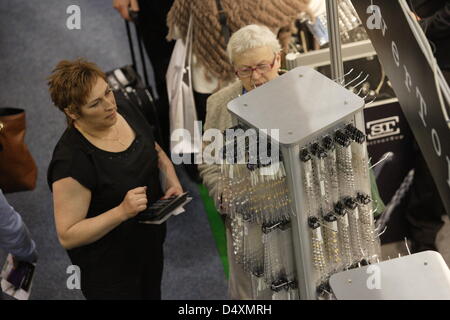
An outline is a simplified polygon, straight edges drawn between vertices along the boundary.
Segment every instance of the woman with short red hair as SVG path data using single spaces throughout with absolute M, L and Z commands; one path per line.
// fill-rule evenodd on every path
M 52 102 L 66 115 L 68 126 L 55 148 L 48 172 L 48 183 L 53 193 L 55 222 L 59 241 L 67 251 L 72 261 L 81 271 L 81 290 L 87 299 L 161 299 L 161 281 L 163 266 L 163 246 L 166 230 L 165 224 L 157 225 L 140 224 L 135 218 L 138 213 L 146 209 L 148 203 L 155 202 L 162 197 L 166 198 L 183 192 L 172 163 L 155 141 L 150 127 L 141 113 L 126 101 L 116 101 L 113 93 L 106 82 L 104 73 L 93 63 L 80 59 L 73 61 L 61 61 L 54 70 L 48 81 Z M 166 189 L 162 190 L 159 179 L 160 171 L 164 174 Z

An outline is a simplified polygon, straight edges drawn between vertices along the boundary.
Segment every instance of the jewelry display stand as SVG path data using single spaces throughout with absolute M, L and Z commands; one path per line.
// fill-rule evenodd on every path
M 263 173 L 262 166 L 255 170 L 252 164 L 224 165 L 226 175 L 234 181 L 250 172 L 251 187 L 245 190 L 245 179 L 228 186 L 236 196 L 242 188 L 241 197 L 227 204 L 233 211 L 232 219 L 239 226 L 234 229 L 233 239 L 238 260 L 254 278 L 253 299 L 315 299 L 358 298 L 358 292 L 367 291 L 360 298 L 400 298 L 412 295 L 399 295 L 400 290 L 389 290 L 396 286 L 386 284 L 386 291 L 375 293 L 370 286 L 362 288 L 361 282 L 364 277 L 369 281 L 371 274 L 366 272 L 368 268 L 382 268 L 384 282 L 394 278 L 405 279 L 402 273 L 429 278 L 442 284 L 437 296 L 443 299 L 450 296 L 450 280 L 448 268 L 437 260 L 437 251 L 425 258 L 417 254 L 380 263 L 381 258 L 380 245 L 373 215 L 376 204 L 372 201 L 366 142 L 363 132 L 363 99 L 311 68 L 299 67 L 231 101 L 227 108 L 243 133 L 252 129 L 258 132 L 260 140 L 269 140 L 272 158 L 278 145 L 280 162 L 277 169 Z M 407 261 L 428 261 L 432 266 L 420 273 L 417 267 Z M 346 279 L 358 279 L 358 288 L 343 285 Z M 250 160 L 251 142 L 245 145 L 243 159 Z M 235 149 L 232 153 L 237 156 L 242 153 L 242 149 Z M 222 183 L 222 195 L 226 194 L 226 183 Z M 272 190 L 274 181 L 278 181 L 277 189 Z M 276 164 L 273 160 L 266 169 Z M 347 289 L 354 292 L 344 294 Z M 275 174 L 275 179 L 267 172 Z M 251 202 L 257 196 L 258 201 Z M 250 217 L 255 212 L 255 218 Z
M 311 68 L 299 67 L 229 102 L 228 108 L 242 128 L 264 129 L 271 141 L 273 152 L 275 144 L 279 147 L 288 195 L 288 206 L 291 237 L 277 238 L 275 246 L 269 239 L 260 240 L 263 244 L 262 252 L 272 254 L 278 252 L 279 259 L 265 260 L 260 275 L 269 272 L 280 275 L 280 279 L 264 276 L 266 285 L 276 292 L 290 292 L 285 298 L 315 299 L 319 297 L 328 298 L 328 280 L 330 275 L 364 262 L 369 263 L 379 259 L 379 244 L 374 228 L 367 154 L 364 137 L 361 131 L 364 123 L 362 112 L 364 100 Z M 244 244 L 249 233 L 246 225 L 243 238 Z M 262 216 L 269 222 L 267 215 L 278 212 L 265 213 L 263 207 Z M 285 261 L 292 261 L 295 266 L 283 265 Z M 249 261 L 244 249 L 242 261 Z M 258 180 L 271 179 L 269 175 Z M 267 192 L 266 197 L 275 196 Z

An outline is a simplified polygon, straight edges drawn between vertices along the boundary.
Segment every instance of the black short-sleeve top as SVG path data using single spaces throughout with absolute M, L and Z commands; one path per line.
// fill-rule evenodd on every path
M 51 190 L 53 182 L 70 176 L 91 191 L 91 200 L 86 218 L 91 218 L 103 213 L 119 205 L 129 190 L 146 185 L 149 191 L 149 203 L 154 202 L 163 196 L 159 180 L 158 157 L 155 148 L 155 143 L 151 128 L 142 114 L 125 100 L 116 100 L 119 112 L 135 132 L 135 139 L 124 152 L 108 152 L 94 146 L 74 127 L 67 128 L 56 145 L 48 170 L 47 179 Z M 144 225 L 140 224 L 134 219 L 130 219 L 121 224 L 98 241 L 88 245 L 69 250 L 68 253 L 73 263 L 81 267 L 85 280 L 92 279 L 96 280 L 109 277 L 115 277 L 117 273 L 122 274 L 132 270 L 127 270 L 130 266 L 134 266 L 133 260 L 137 263 L 142 259 L 142 251 L 150 254 L 152 250 L 159 250 L 163 243 L 165 232 L 165 226 Z M 126 263 L 118 262 L 123 259 Z

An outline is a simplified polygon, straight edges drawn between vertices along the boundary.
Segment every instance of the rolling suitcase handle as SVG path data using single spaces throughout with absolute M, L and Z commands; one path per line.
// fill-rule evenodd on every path
M 138 12 L 134 11 L 129 11 L 131 18 L 135 25 L 135 30 L 138 44 L 144 79 L 142 78 L 137 70 L 137 64 L 133 41 L 131 34 L 130 25 L 129 21 L 125 20 L 125 24 L 128 40 L 131 56 L 132 64 L 115 69 L 106 73 L 108 81 L 114 91 L 120 94 L 130 103 L 139 109 L 152 128 L 155 139 L 160 145 L 164 145 L 160 126 L 158 122 L 158 112 L 155 105 L 151 88 L 149 84 L 148 75 L 141 37 L 138 24 Z M 147 108 L 145 101 L 148 101 Z
M 141 37 L 138 25 L 139 22 L 138 17 L 138 12 L 136 11 L 129 10 L 129 14 L 135 26 L 135 30 L 137 38 L 140 57 L 142 65 L 143 73 L 146 87 L 150 87 L 149 83 L 148 76 L 144 54 L 143 50 Z M 137 73 L 137 67 L 134 46 L 131 34 L 130 27 L 130 23 L 128 20 L 124 20 L 125 22 L 130 51 L 132 62 L 133 67 Z

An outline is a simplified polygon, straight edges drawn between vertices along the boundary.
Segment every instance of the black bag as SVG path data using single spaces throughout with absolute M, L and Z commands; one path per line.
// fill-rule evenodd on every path
M 126 19 L 125 22 L 132 61 L 132 65 L 128 65 L 106 72 L 107 80 L 118 100 L 123 99 L 128 101 L 137 108 L 139 108 L 152 128 L 155 139 L 159 145 L 163 145 L 162 135 L 156 106 L 148 80 L 147 68 L 143 50 L 142 42 L 137 25 L 135 27 L 145 83 L 137 71 L 137 68 L 133 40 L 131 35 L 129 22 Z M 136 17 L 136 13 L 129 13 L 133 19 L 134 23 L 138 23 Z

